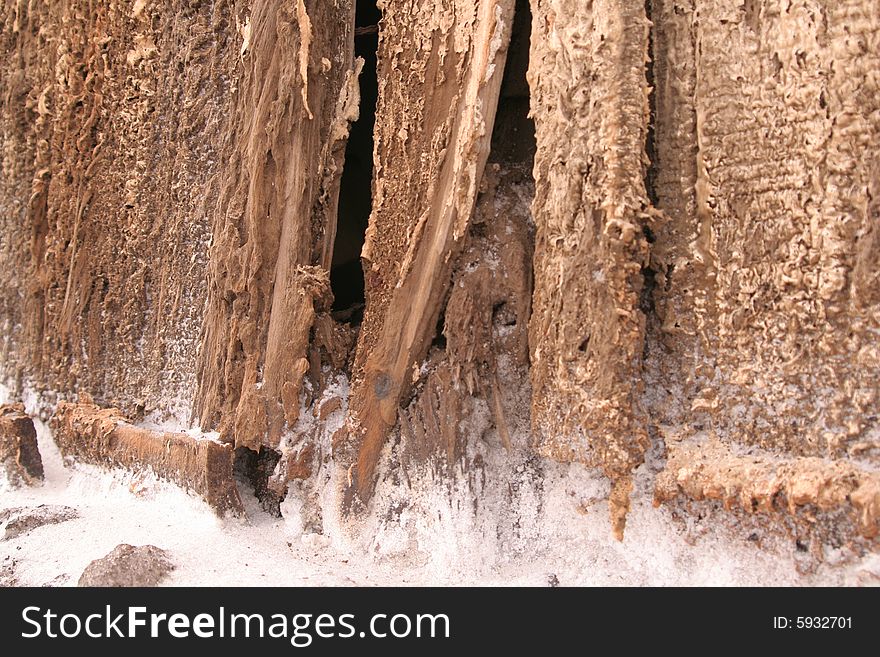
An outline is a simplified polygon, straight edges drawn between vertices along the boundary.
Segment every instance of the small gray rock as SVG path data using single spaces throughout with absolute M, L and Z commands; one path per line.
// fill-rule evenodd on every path
M 42 584 L 41 583 L 41 587 L 46 588 L 63 587 L 70 580 L 70 576 L 66 574 L 62 573 L 47 581 Z
M 77 518 L 79 514 L 76 509 L 61 505 L 41 505 L 34 507 L 21 507 L 9 508 L 0 510 L 0 524 L 3 524 L 3 531 L 2 540 L 8 540 L 25 534 L 41 526 L 58 523 Z
M 174 567 L 165 551 L 153 545 L 136 546 L 121 543 L 105 557 L 92 561 L 84 570 L 78 582 L 79 587 L 135 587 L 156 586 Z

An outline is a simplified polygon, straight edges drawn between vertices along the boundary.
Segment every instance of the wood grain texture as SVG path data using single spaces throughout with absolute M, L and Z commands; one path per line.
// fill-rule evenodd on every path
M 243 515 L 244 511 L 233 474 L 233 447 L 208 439 L 199 439 L 184 433 L 154 431 L 133 426 L 115 409 L 104 409 L 92 404 L 82 403 L 76 404 L 61 402 L 50 422 L 54 437 L 63 455 L 107 468 L 115 467 L 128 469 L 135 472 L 150 471 L 160 478 L 174 483 L 200 496 L 220 515 Z
M 450 0 L 416 7 L 404 1 L 386 1 L 380 35 L 379 99 L 375 132 L 376 154 L 373 211 L 362 256 L 366 277 L 367 309 L 358 342 L 349 419 L 349 447 L 357 454 L 351 467 L 352 491 L 365 501 L 373 491 L 375 468 L 385 439 L 396 423 L 401 397 L 411 385 L 413 369 L 423 359 L 434 333 L 451 274 L 450 259 L 460 250 L 473 209 L 490 142 L 512 24 L 513 4 L 510 0 Z

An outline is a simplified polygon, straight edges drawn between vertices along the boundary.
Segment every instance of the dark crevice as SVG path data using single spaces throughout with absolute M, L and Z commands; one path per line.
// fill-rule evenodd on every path
M 447 341 L 444 330 L 445 328 L 445 315 L 446 305 L 444 304 L 439 314 L 437 325 L 435 331 L 435 336 L 432 341 L 431 346 L 441 350 L 445 350 L 447 345 Z
M 359 80 L 361 100 L 358 120 L 352 125 L 345 153 L 345 161 L 341 178 L 336 232 L 330 276 L 334 300 L 333 307 L 334 317 L 358 325 L 362 318 L 365 301 L 364 274 L 360 258 L 372 205 L 373 135 L 378 94 L 377 69 L 378 29 L 381 13 L 374 0 L 358 0 L 356 5 L 355 26 L 355 56 L 363 58 L 364 64 Z
M 531 171 L 536 149 L 535 124 L 529 115 L 530 93 L 527 77 L 529 62 L 530 38 L 532 16 L 528 0 L 516 0 L 515 11 L 511 38 L 492 135 L 490 161 L 505 164 L 526 164 Z
M 645 140 L 645 152 L 648 160 L 644 180 L 646 193 L 651 206 L 656 208 L 659 204 L 659 197 L 657 191 L 657 174 L 659 166 L 656 139 L 657 104 L 654 63 L 655 59 L 655 49 L 653 15 L 653 0 L 645 0 L 645 13 L 650 22 L 648 37 L 648 56 L 645 66 L 645 76 L 648 89 L 649 116 Z M 641 268 L 643 283 L 639 298 L 639 308 L 646 316 L 650 322 L 656 320 L 655 294 L 657 286 L 657 272 L 649 263 Z M 642 229 L 645 240 L 652 246 L 656 241 L 656 237 L 650 226 L 645 225 Z M 645 340 L 643 358 L 648 356 L 648 340 Z
M 234 473 L 237 479 L 252 487 L 254 495 L 259 502 L 262 509 L 275 517 L 281 517 L 280 507 L 281 497 L 269 488 L 268 482 L 282 454 L 262 446 L 259 452 L 243 447 L 235 449 L 234 458 Z
M 641 311 L 647 315 L 649 315 L 655 312 L 654 292 L 656 288 L 656 271 L 649 267 L 643 267 L 641 271 L 643 278 L 643 284 L 640 296 L 639 305 Z
M 534 121 L 529 117 L 530 94 L 527 79 L 531 24 L 531 13 L 528 0 L 517 0 L 516 4 L 510 45 L 508 50 L 490 146 L 488 165 L 496 164 L 507 170 L 522 171 L 523 176 L 531 177 L 536 147 L 536 141 Z M 451 293 L 447 293 L 440 310 L 431 346 L 444 351 L 447 346 L 447 339 L 444 333 L 446 306 Z M 506 311 L 504 302 L 498 302 L 493 309 L 493 322 L 497 320 L 506 326 L 517 324 L 517 319 L 511 309 L 514 304 L 509 304 Z M 469 228 L 469 240 L 487 239 L 488 235 L 486 226 L 478 222 L 472 222 Z
M 648 34 L 648 55 L 645 74 L 649 92 L 649 116 L 645 144 L 645 151 L 649 161 L 645 175 L 645 186 L 648 198 L 653 207 L 657 207 L 659 203 L 656 187 L 656 182 L 658 166 L 658 158 L 655 139 L 656 117 L 656 95 L 654 69 L 654 27 L 652 22 Z M 645 0 L 645 12 L 650 22 L 653 18 L 653 0 Z
M 517 323 L 516 311 L 512 306 L 505 301 L 494 303 L 492 311 L 492 317 L 493 325 L 498 326 L 515 326 Z
M 532 14 L 529 0 L 516 0 L 511 39 L 507 57 L 498 108 L 493 129 L 490 157 L 490 161 L 507 165 L 511 171 L 517 171 L 524 189 L 530 189 L 529 195 L 534 194 L 534 162 L 537 149 L 535 124 L 530 115 L 530 89 L 528 78 L 532 21 Z M 507 305 L 508 311 L 504 313 L 492 312 L 507 325 L 517 324 L 522 332 L 526 332 L 530 319 L 531 304 L 526 302 L 522 318 L 513 310 L 519 306 L 512 298 Z M 534 223 L 529 212 L 527 231 L 529 236 L 525 256 L 530 264 L 534 261 Z M 530 265 L 527 274 L 529 278 L 528 295 L 534 288 L 534 270 Z
M 489 165 L 500 165 L 503 170 L 521 172 L 522 178 L 531 178 L 536 150 L 535 124 L 530 115 L 530 93 L 527 77 L 532 16 L 528 0 L 516 0 L 514 20 L 499 97 L 490 146 Z M 444 332 L 446 309 L 450 293 L 446 297 L 440 307 L 431 347 L 442 351 L 447 348 L 447 339 Z M 511 305 L 500 302 L 493 307 L 493 319 L 506 327 L 518 324 L 518 319 L 510 309 Z M 477 222 L 472 222 L 468 232 L 470 240 L 488 238 L 485 226 Z M 402 406 L 406 406 L 411 398 L 402 400 Z M 516 176 L 507 177 L 508 182 L 515 180 Z

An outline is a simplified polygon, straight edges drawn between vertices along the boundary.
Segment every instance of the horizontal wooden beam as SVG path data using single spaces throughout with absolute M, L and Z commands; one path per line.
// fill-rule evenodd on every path
M 698 501 L 720 501 L 726 509 L 739 509 L 748 513 L 797 513 L 799 509 L 809 508 L 823 512 L 842 510 L 850 512 L 861 536 L 871 539 L 880 535 L 880 473 L 864 470 L 850 463 L 830 461 L 814 457 L 782 457 L 754 448 L 746 455 L 736 453 L 718 440 L 707 440 L 699 442 L 692 441 L 667 445 L 667 465 L 657 478 L 655 488 L 655 506 L 683 497 Z
M 233 446 L 206 439 L 201 439 L 182 433 L 156 431 L 137 427 L 126 422 L 116 409 L 103 409 L 93 404 L 61 402 L 51 421 L 55 439 L 63 455 L 85 462 L 107 467 L 119 467 L 134 471 L 150 469 L 159 477 L 202 497 L 219 514 L 244 515 L 244 510 L 233 477 Z

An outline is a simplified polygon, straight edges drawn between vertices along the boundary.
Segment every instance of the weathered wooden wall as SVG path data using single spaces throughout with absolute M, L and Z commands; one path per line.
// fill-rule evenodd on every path
M 324 252 L 332 252 L 332 237 L 325 228 L 335 224 L 336 197 L 349 121 L 357 117 L 357 75 L 353 54 L 354 4 L 349 0 L 335 2 L 266 0 L 253 2 L 247 17 L 247 37 L 242 46 L 243 72 L 231 111 L 224 157 L 225 167 L 215 205 L 207 306 L 198 364 L 199 386 L 195 410 L 205 428 L 219 427 L 224 438 L 258 449 L 260 444 L 278 445 L 285 427 L 294 425 L 299 414 L 302 379 L 308 368 L 308 346 L 316 312 L 330 309 L 330 292 Z
M 878 341 L 876 210 L 872 208 L 878 172 L 876 145 L 880 136 L 880 96 L 878 92 L 880 10 L 875 3 L 853 2 L 655 2 L 655 21 L 665 28 L 657 42 L 663 78 L 658 80 L 658 196 L 670 222 L 659 232 L 657 265 L 664 278 L 654 295 L 663 305 L 663 332 L 678 353 L 691 383 L 690 409 L 696 418 L 710 417 L 715 428 L 735 440 L 817 457 L 878 452 L 864 440 L 877 437 Z
M 383 445 L 399 426 L 409 442 L 441 446 L 446 459 L 461 455 L 460 418 L 485 401 L 503 445 L 508 445 L 505 400 L 517 377 L 528 379 L 534 447 L 543 456 L 600 466 L 611 480 L 613 529 L 622 534 L 633 473 L 652 445 L 665 446 L 676 471 L 664 471 L 659 502 L 738 484 L 704 463 L 706 453 L 746 459 L 738 450 L 752 448 L 768 473 L 776 462 L 795 478 L 830 470 L 799 459 L 824 458 L 871 475 L 880 461 L 880 286 L 880 158 L 880 5 L 870 0 L 593 0 L 531 0 L 531 42 L 513 34 L 514 17 L 526 15 L 525 0 L 384 0 L 379 35 L 371 214 L 362 255 L 367 300 L 362 325 L 333 314 L 330 280 L 346 139 L 360 112 L 354 0 L 27 4 L 9 0 L 2 5 L 0 246 L 0 373 L 20 391 L 27 387 L 118 407 L 133 419 L 148 411 L 183 411 L 236 446 L 278 448 L 319 394 L 327 373 L 346 372 L 352 383 L 349 416 L 333 457 L 348 473 L 349 498 L 368 503 Z M 507 114 L 529 102 L 535 147 L 514 146 L 532 126 Z M 505 62 L 524 69 L 528 58 L 528 81 L 505 82 Z M 340 233 L 349 260 L 355 246 L 346 226 Z M 711 478 L 691 486 L 694 471 Z
M 2 3 L 0 32 L 3 159 L 0 186 L 0 289 L 2 366 L 5 374 L 45 390 L 89 393 L 103 403 L 118 403 L 130 413 L 189 405 L 195 385 L 195 361 L 206 291 L 207 252 L 216 201 L 216 182 L 226 169 L 222 154 L 226 124 L 238 76 L 240 38 L 236 22 L 244 3 L 137 2 Z
M 656 218 L 645 188 L 647 161 L 645 148 L 649 122 L 647 65 L 649 24 L 644 3 L 635 1 L 572 2 L 534 2 L 530 78 L 537 139 L 533 212 L 537 228 L 534 307 L 530 325 L 533 396 L 533 424 L 540 437 L 542 452 L 558 459 L 582 461 L 603 467 L 616 483 L 612 506 L 620 533 L 628 502 L 631 470 L 642 461 L 647 445 L 646 419 L 637 404 L 646 321 L 639 305 L 649 253 L 648 234 Z

